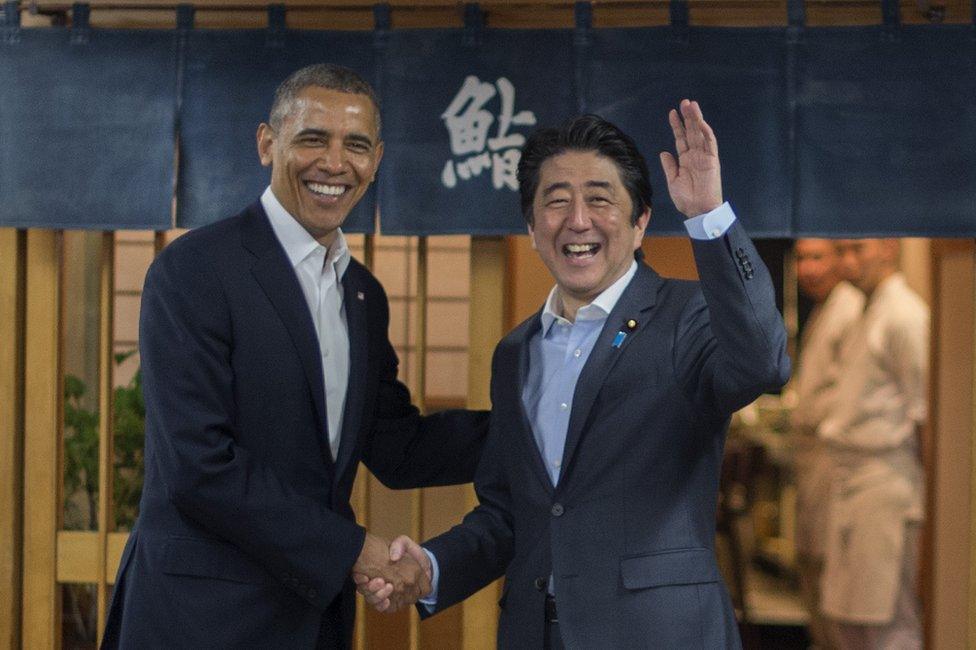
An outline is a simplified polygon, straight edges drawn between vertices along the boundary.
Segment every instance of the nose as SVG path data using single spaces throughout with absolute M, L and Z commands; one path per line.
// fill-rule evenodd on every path
M 574 201 L 571 213 L 568 218 L 567 227 L 575 232 L 581 232 L 589 229 L 591 225 L 591 221 L 585 201 Z
M 342 173 L 344 171 L 346 162 L 344 154 L 345 150 L 341 143 L 330 143 L 322 149 L 317 161 L 318 167 L 330 174 L 335 175 Z

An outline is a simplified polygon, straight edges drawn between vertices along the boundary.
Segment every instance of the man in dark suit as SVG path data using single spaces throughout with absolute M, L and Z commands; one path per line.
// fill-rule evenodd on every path
M 714 556 L 716 496 L 724 439 L 730 414 L 789 378 L 786 338 L 769 274 L 722 195 L 717 143 L 697 104 L 686 100 L 669 116 L 679 157 L 661 154 L 671 196 L 686 220 L 701 282 L 666 280 L 634 258 L 649 219 L 651 193 L 646 164 L 632 141 L 615 126 L 593 115 L 532 134 L 524 148 L 518 171 L 523 210 L 534 246 L 557 282 L 543 309 L 502 339 L 493 358 L 491 429 L 475 482 L 480 505 L 457 526 L 420 547 L 405 537 L 393 541 L 391 558 L 406 553 L 418 559 L 432 575 L 435 591 L 420 602 L 422 616 L 447 608 L 505 574 L 497 643 L 504 648 L 715 648 L 740 646 L 735 617 Z M 355 576 L 379 610 L 397 608 L 384 599 L 390 587 L 381 580 Z
M 388 302 L 381 286 L 363 265 L 349 257 L 340 225 L 373 180 L 382 154 L 378 108 L 371 88 L 355 72 L 335 66 L 317 65 L 296 72 L 278 88 L 268 123 L 260 125 L 256 139 L 262 164 L 271 166 L 271 184 L 262 197 L 239 215 L 190 232 L 165 248 L 148 272 L 142 302 L 140 346 L 146 408 L 145 480 L 140 513 L 122 557 L 103 646 L 132 648 L 337 648 L 350 646 L 355 606 L 351 569 L 381 575 L 395 585 L 394 598 L 417 596 L 428 580 L 416 561 L 390 563 L 388 544 L 357 525 L 348 500 L 360 458 L 388 486 L 398 488 L 467 482 L 472 480 L 487 427 L 487 413 L 447 412 L 423 418 L 410 403 L 408 391 L 397 379 L 397 359 L 388 338 Z

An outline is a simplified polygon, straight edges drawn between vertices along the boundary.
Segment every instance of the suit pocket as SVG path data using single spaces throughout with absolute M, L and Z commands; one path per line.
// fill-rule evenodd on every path
M 699 584 L 717 582 L 721 579 L 712 549 L 704 548 L 667 550 L 644 555 L 622 558 L 620 563 L 623 586 L 627 589 L 636 590 L 654 587 Z
M 163 557 L 163 572 L 172 575 L 213 578 L 242 583 L 263 584 L 267 579 L 268 573 L 233 545 L 215 540 L 185 537 L 172 537 L 167 540 Z

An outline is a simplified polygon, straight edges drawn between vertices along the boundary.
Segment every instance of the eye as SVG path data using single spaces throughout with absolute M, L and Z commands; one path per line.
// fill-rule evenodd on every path
M 593 196 L 588 199 L 590 203 L 598 205 L 606 205 L 610 203 L 609 198 L 604 196 L 596 195 L 598 196 Z
M 546 202 L 546 207 L 560 207 L 565 205 L 568 203 L 568 199 L 559 197 L 555 197 Z
M 347 148 L 351 151 L 358 153 L 368 153 L 370 150 L 370 144 L 360 141 L 351 141 L 347 143 Z

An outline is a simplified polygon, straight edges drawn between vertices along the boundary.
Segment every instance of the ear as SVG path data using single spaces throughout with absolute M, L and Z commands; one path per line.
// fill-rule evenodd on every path
M 261 123 L 257 130 L 256 137 L 257 147 L 261 164 L 266 167 L 271 166 L 273 159 L 272 153 L 274 140 L 274 132 L 271 126 L 265 123 Z
M 634 250 L 641 247 L 642 241 L 648 225 L 651 213 L 650 208 L 646 208 L 638 218 L 634 228 L 635 228 L 634 237 Z
M 533 226 L 529 223 L 527 226 L 527 231 L 530 238 L 531 246 L 533 250 L 538 250 L 535 239 Z
M 370 182 L 374 181 L 381 161 L 385 150 L 384 143 L 383 141 L 379 141 L 376 146 L 375 151 L 375 160 L 374 160 L 372 173 L 370 178 Z

